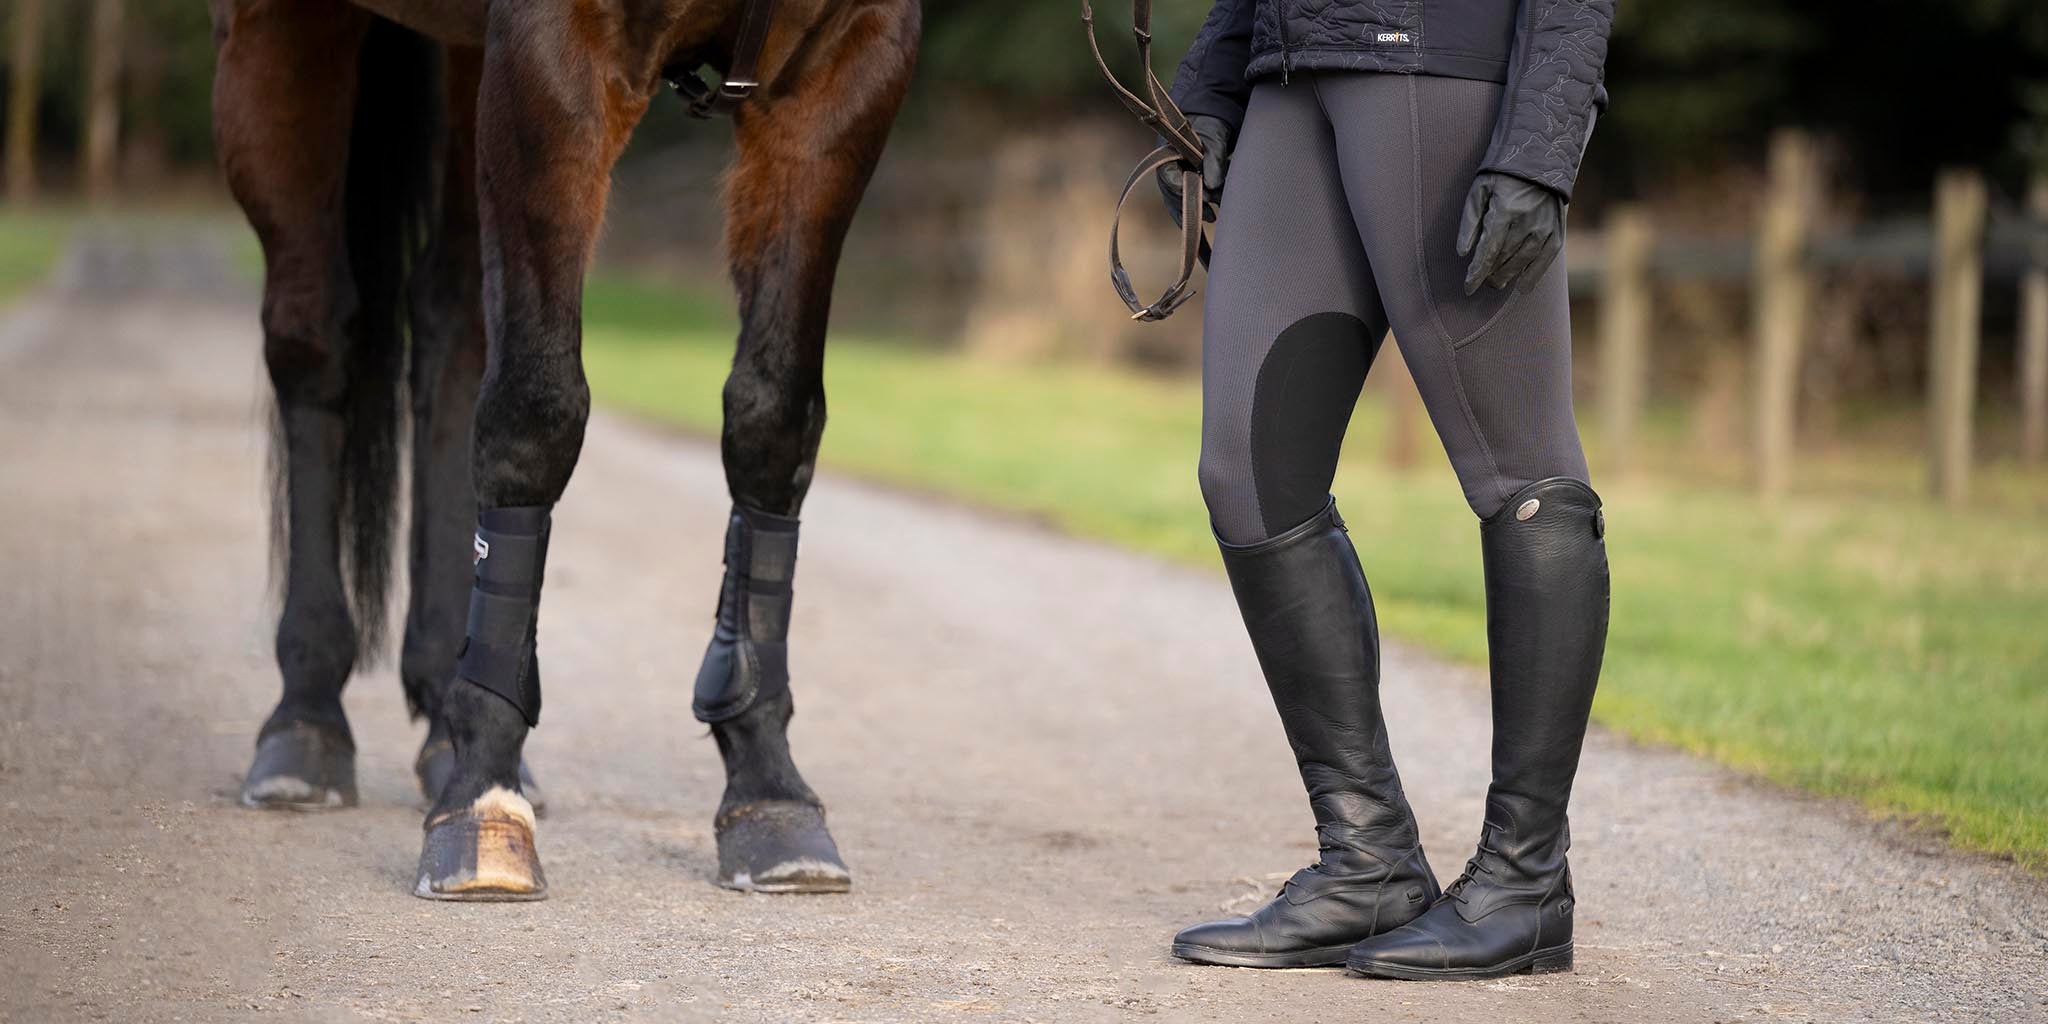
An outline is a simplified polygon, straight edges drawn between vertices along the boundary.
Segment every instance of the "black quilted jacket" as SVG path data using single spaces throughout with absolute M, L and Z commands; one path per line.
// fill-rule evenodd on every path
M 1549 187 L 1569 199 L 1593 121 L 1608 102 L 1602 78 L 1615 0 L 1216 0 L 1204 26 L 1180 66 L 1171 93 L 1185 112 L 1207 114 L 1241 126 L 1252 81 L 1297 70 L 1350 70 L 1437 75 L 1506 83 L 1502 109 L 1483 169 L 1505 172 Z

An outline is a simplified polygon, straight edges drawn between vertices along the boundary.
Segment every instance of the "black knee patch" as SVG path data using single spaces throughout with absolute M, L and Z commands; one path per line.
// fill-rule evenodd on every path
M 694 689 L 693 712 L 700 721 L 714 723 L 737 718 L 762 700 L 788 692 L 787 640 L 798 539 L 798 520 L 735 505 L 730 519 L 725 547 L 725 573 L 714 635 L 703 661 Z
M 1326 312 L 1299 319 L 1278 336 L 1259 369 L 1251 418 L 1251 453 L 1260 514 L 1268 536 L 1276 536 L 1319 512 L 1327 504 L 1341 445 L 1363 383 L 1380 342 L 1362 320 L 1348 313 Z
M 550 525 L 551 505 L 483 509 L 475 537 L 475 579 L 469 609 L 467 635 L 460 657 L 457 677 L 491 692 L 515 706 L 530 727 L 537 725 L 541 704 L 540 676 L 535 654 L 537 605 L 542 585 Z

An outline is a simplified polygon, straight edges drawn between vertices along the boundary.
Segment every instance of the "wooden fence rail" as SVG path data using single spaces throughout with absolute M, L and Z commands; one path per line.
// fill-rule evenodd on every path
M 1931 271 L 1936 227 L 1931 217 L 1898 216 L 1810 234 L 1801 251 L 1802 262 L 1816 270 L 1859 269 L 1921 276 Z M 1756 242 L 1750 235 L 1698 235 L 1659 229 L 1644 262 L 1652 277 L 1739 283 L 1753 279 Z M 1983 267 L 1986 280 L 2019 280 L 2048 260 L 2048 207 L 2019 216 L 1989 210 L 1982 248 Z M 1574 296 L 1601 294 L 1614 259 L 1607 250 L 1607 223 L 1596 236 L 1587 240 L 1574 231 L 1574 242 L 1590 242 L 1570 251 L 1568 258 Z

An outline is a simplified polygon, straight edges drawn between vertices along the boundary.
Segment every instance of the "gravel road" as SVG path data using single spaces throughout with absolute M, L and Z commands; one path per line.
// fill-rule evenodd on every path
M 407 721 L 390 664 L 359 676 L 346 699 L 360 746 L 361 808 L 316 816 L 247 811 L 232 799 L 256 729 L 275 698 L 265 566 L 263 383 L 253 300 L 224 282 L 217 246 L 106 233 L 82 243 L 56 286 L 0 318 L 0 1020 L 302 1020 L 1479 1021 L 2048 1021 L 2048 885 L 2006 864 L 1955 854 L 1842 806 L 1764 787 L 1693 759 L 1594 735 L 1573 814 L 1580 915 L 1577 974 L 1458 986 L 1363 981 L 1332 971 L 1267 972 L 1184 966 L 1164 952 L 1178 925 L 1250 904 L 1313 854 L 1307 809 L 1221 574 L 1169 566 L 991 514 L 823 474 L 809 502 L 795 633 L 797 758 L 827 801 L 857 889 L 842 897 L 752 897 L 714 889 L 710 818 L 723 781 L 713 745 L 689 713 L 690 683 L 713 612 L 726 498 L 714 446 L 599 415 L 556 528 L 542 641 L 549 667 L 548 717 L 527 748 L 553 804 L 539 834 L 553 898 L 534 905 L 435 905 L 409 896 L 421 811 L 408 766 L 423 727 Z M 1396 748 L 1437 869 L 1455 873 L 1475 837 L 1484 785 L 1486 702 L 1481 674 L 1390 643 L 1384 690 Z

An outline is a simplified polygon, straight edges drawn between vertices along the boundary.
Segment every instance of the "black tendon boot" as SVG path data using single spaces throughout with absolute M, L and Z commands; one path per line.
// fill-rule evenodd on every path
M 1600 500 L 1585 483 L 1553 477 L 1525 487 L 1482 527 L 1488 615 L 1493 727 L 1492 778 L 1478 851 L 1438 903 L 1412 924 L 1358 944 L 1346 964 L 1365 975 L 1409 979 L 1483 979 L 1518 973 L 1568 971 L 1572 964 L 1573 891 L 1566 857 L 1569 841 L 1566 812 L 1602 658 L 1608 622 L 1609 586 Z
M 541 708 L 540 674 L 535 652 L 537 607 L 543 580 L 553 506 L 481 508 L 474 543 L 475 584 L 472 590 L 466 636 L 458 661 L 457 678 L 495 693 L 519 712 L 529 728 L 536 726 Z
M 702 723 L 715 724 L 736 718 L 758 704 L 789 692 L 787 645 L 799 527 L 796 519 L 735 505 L 729 520 L 725 549 L 725 566 L 714 633 L 695 682 L 693 712 Z
M 474 578 L 466 634 L 454 681 L 443 695 L 440 713 L 455 755 L 454 769 L 442 784 L 424 824 L 425 832 L 414 893 L 424 899 L 473 901 L 534 900 L 545 898 L 546 884 L 535 845 L 534 807 L 522 792 L 520 752 L 529 729 L 536 725 L 541 708 L 541 683 L 536 655 L 537 615 L 550 534 L 551 506 L 481 508 L 475 538 Z
M 1313 518 L 1277 537 L 1244 548 L 1221 543 L 1223 561 L 1305 784 L 1319 832 L 1320 860 L 1292 876 L 1275 899 L 1246 917 L 1194 925 L 1175 936 L 1172 954 L 1195 962 L 1248 967 L 1338 966 L 1357 941 L 1406 923 L 1424 911 L 1439 894 L 1391 756 L 1378 698 L 1379 643 L 1372 599 L 1355 553 L 1333 502 Z
M 735 504 L 727 529 L 724 576 L 715 628 L 695 684 L 693 713 L 714 729 L 729 780 L 715 823 L 719 859 L 718 884 L 743 891 L 820 893 L 849 891 L 850 875 L 827 828 L 823 805 L 801 778 L 789 757 L 785 729 L 790 714 L 788 644 L 799 533 L 799 520 Z

